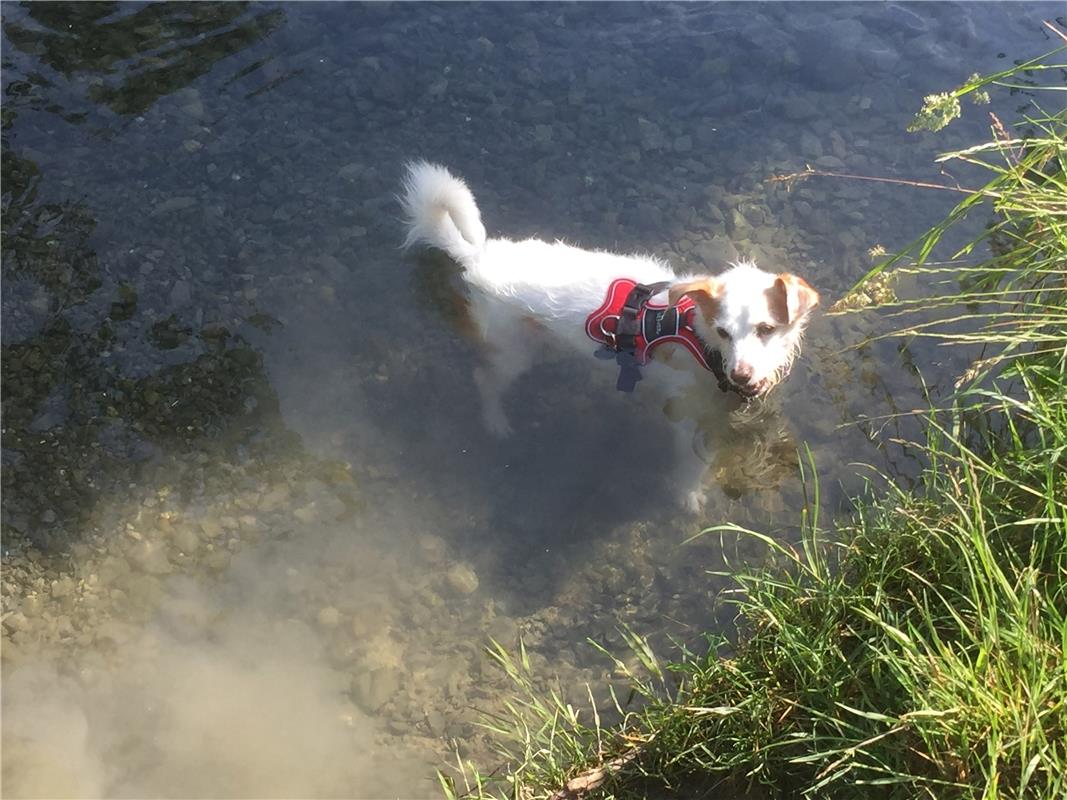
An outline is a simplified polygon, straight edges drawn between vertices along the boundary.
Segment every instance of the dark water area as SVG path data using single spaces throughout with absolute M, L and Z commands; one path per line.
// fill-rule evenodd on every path
M 730 612 L 715 601 L 727 582 L 707 572 L 761 556 L 758 548 L 689 537 L 704 527 L 731 521 L 785 538 L 793 536 L 805 496 L 797 454 L 808 447 L 821 481 L 822 511 L 840 511 L 874 469 L 906 482 L 922 467 L 917 454 L 888 440 L 915 430 L 892 414 L 924 407 L 966 369 L 966 357 L 924 345 L 857 344 L 876 324 L 859 316 L 817 318 L 791 378 L 760 412 L 722 422 L 730 434 L 703 450 L 712 480 L 701 516 L 680 509 L 665 479 L 671 458 L 666 420 L 638 420 L 596 361 L 562 357 L 526 375 L 506 402 L 516 433 L 501 442 L 482 429 L 473 378 L 479 352 L 461 331 L 453 265 L 440 255 L 404 253 L 396 194 L 405 161 L 421 157 L 446 164 L 471 184 L 491 236 L 562 238 L 585 247 L 654 253 L 681 270 L 717 271 L 738 257 L 805 276 L 831 305 L 871 266 L 871 248 L 901 248 L 951 207 L 953 195 L 848 179 L 769 180 L 804 169 L 931 181 L 967 180 L 939 174 L 936 154 L 977 142 L 989 125 L 988 108 L 965 108 L 964 119 L 939 134 L 905 132 L 924 96 L 1055 46 L 1040 22 L 1063 14 L 1060 4 L 956 3 L 759 4 L 124 4 L 4 3 L 2 11 L 3 127 L 2 437 L 4 790 L 9 797 L 432 797 L 433 771 L 453 752 L 492 761 L 477 713 L 500 708 L 509 688 L 481 653 L 489 638 L 528 645 L 535 675 L 600 697 L 615 677 L 586 639 L 621 648 L 620 623 L 658 642 L 728 627 Z M 1014 97 L 992 108 L 1012 120 Z

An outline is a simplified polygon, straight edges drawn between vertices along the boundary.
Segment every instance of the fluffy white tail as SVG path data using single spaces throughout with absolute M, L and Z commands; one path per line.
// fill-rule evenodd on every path
M 404 244 L 405 248 L 417 244 L 426 244 L 443 250 L 456 260 L 466 265 L 472 265 L 477 262 L 486 240 L 486 232 L 472 194 L 466 184 L 442 166 L 422 161 L 407 164 L 401 199 L 408 231 Z

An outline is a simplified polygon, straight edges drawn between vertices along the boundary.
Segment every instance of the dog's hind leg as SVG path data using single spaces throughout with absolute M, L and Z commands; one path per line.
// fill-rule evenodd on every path
M 511 381 L 504 378 L 497 373 L 493 367 L 478 367 L 474 373 L 474 379 L 479 392 L 481 404 L 483 420 L 487 430 L 496 437 L 503 438 L 514 432 L 503 408 L 502 394 Z
M 485 364 L 474 371 L 474 379 L 479 392 L 484 423 L 488 431 L 496 437 L 503 438 L 514 432 L 503 407 L 504 394 L 516 378 L 530 366 L 530 361 L 517 354 L 496 349 L 490 352 Z
M 529 325 L 513 320 L 508 320 L 499 315 L 491 317 L 483 330 L 484 341 L 488 342 L 483 355 L 483 365 L 475 370 L 474 377 L 481 399 L 483 419 L 487 430 L 495 436 L 502 438 L 512 434 L 512 428 L 503 407 L 504 395 L 515 380 L 533 365 L 537 349 L 531 340 Z

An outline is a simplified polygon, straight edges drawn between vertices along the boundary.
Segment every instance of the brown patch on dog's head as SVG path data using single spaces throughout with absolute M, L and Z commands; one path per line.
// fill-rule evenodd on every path
M 691 296 L 707 321 L 712 323 L 718 312 L 718 300 L 722 296 L 724 289 L 723 283 L 714 277 L 707 277 L 688 282 L 677 284 L 671 287 L 668 292 L 669 304 L 674 307 L 684 296 Z
M 806 315 L 818 305 L 820 299 L 818 294 L 804 279 L 789 273 L 781 273 L 777 277 L 773 286 L 766 290 L 768 306 L 774 319 L 783 324 L 792 324 Z

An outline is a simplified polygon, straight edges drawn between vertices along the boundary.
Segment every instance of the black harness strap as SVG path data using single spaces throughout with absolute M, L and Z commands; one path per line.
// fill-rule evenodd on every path
M 616 328 L 616 348 L 620 350 L 624 349 L 634 351 L 636 347 L 636 337 L 640 330 L 639 318 L 644 307 L 650 298 L 669 286 L 671 282 L 663 281 L 651 285 L 637 284 L 630 292 L 620 312 L 620 316 Z
M 719 389 L 725 393 L 732 390 L 740 394 L 740 390 L 728 381 L 721 353 L 705 345 L 705 355 L 712 372 L 717 380 Z
M 631 290 L 620 312 L 619 318 L 616 324 L 615 339 L 616 360 L 620 370 L 616 386 L 617 390 L 629 393 L 633 391 L 637 382 L 642 379 L 639 362 L 636 356 L 636 338 L 640 330 L 640 318 L 642 310 L 650 298 L 669 286 L 670 282 L 664 281 L 649 285 L 638 284 Z

